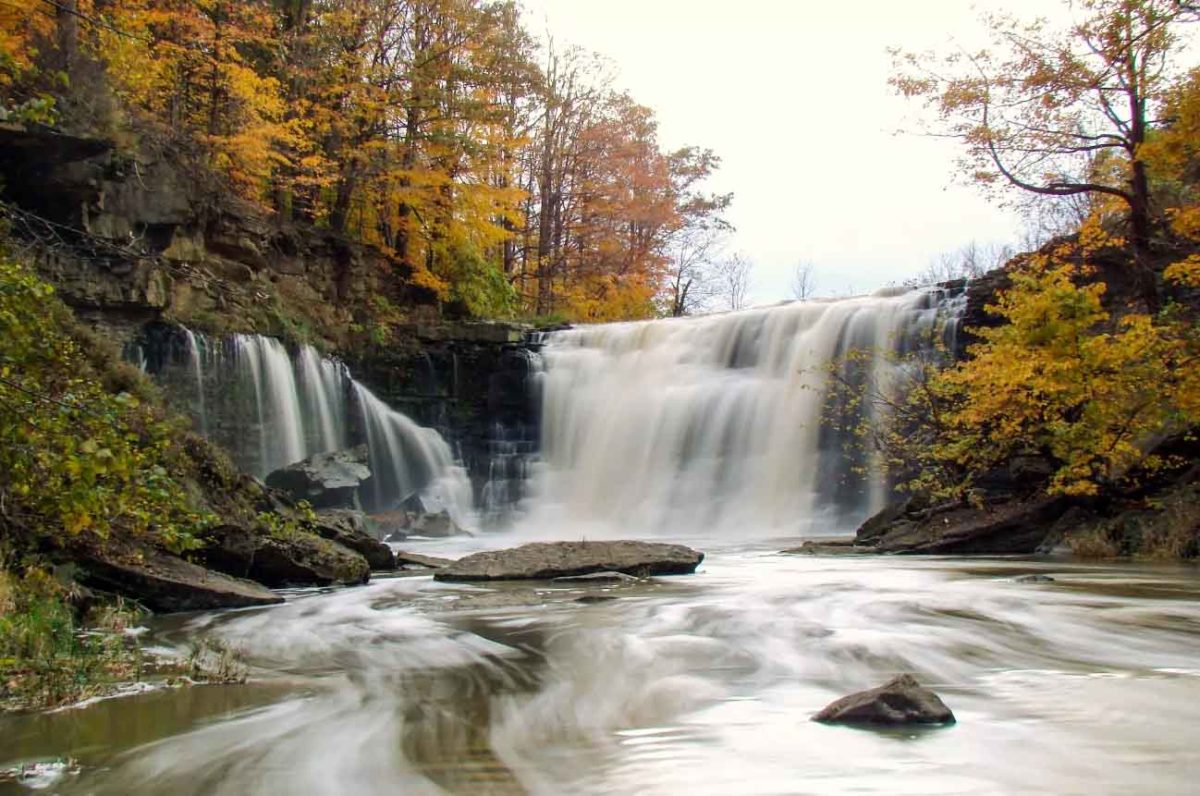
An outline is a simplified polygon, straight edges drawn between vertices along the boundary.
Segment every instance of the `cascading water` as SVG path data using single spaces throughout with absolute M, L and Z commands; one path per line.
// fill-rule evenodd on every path
M 372 488 L 376 505 L 387 505 L 390 496 L 409 496 L 422 491 L 422 501 L 426 510 L 436 511 L 444 509 L 456 513 L 459 507 L 471 505 L 471 485 L 462 470 L 456 466 L 450 449 L 443 438 L 433 429 L 422 427 L 403 414 L 393 410 L 358 382 L 352 382 L 352 389 L 364 422 L 372 473 Z
M 169 334 L 164 345 L 136 348 L 126 354 L 163 383 L 169 394 L 183 400 L 201 432 L 227 450 L 241 468 L 259 477 L 317 453 L 343 449 L 360 442 L 368 444 L 372 473 L 363 497 L 368 508 L 385 511 L 416 495 L 428 510 L 447 510 L 461 526 L 473 524 L 472 491 L 464 470 L 456 464 L 449 446 L 435 430 L 423 427 L 393 409 L 352 378 L 343 363 L 320 356 L 311 346 L 301 346 L 294 358 L 279 340 L 258 335 L 239 334 L 216 339 L 185 330 Z
M 542 460 L 532 481 L 527 520 L 531 527 L 574 528 L 585 534 L 693 534 L 713 529 L 735 532 L 830 533 L 849 529 L 889 499 L 890 487 L 876 462 L 852 445 L 854 431 L 823 424 L 831 365 L 853 350 L 865 351 L 865 361 L 841 365 L 845 379 L 885 391 L 899 373 L 895 355 L 932 347 L 936 334 L 953 335 L 955 303 L 936 289 L 831 301 L 812 301 L 703 317 L 581 327 L 548 335 L 543 351 Z M 858 412 L 879 411 L 867 402 Z

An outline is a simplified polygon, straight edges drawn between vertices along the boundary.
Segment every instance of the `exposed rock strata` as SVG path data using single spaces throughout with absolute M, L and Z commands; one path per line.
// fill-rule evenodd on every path
M 320 536 L 364 556 L 372 571 L 390 570 L 396 567 L 396 558 L 390 547 L 367 533 L 364 513 L 360 511 L 338 509 L 318 512 L 314 530 Z

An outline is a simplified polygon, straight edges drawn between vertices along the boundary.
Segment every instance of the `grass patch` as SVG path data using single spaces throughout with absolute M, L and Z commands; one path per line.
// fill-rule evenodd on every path
M 31 568 L 21 575 L 0 571 L 0 710 L 33 710 L 50 708 L 103 694 L 117 684 L 141 679 L 142 656 L 135 639 L 126 632 L 136 620 L 136 614 L 119 601 L 94 611 L 87 624 L 77 621 L 67 590 L 43 570 Z

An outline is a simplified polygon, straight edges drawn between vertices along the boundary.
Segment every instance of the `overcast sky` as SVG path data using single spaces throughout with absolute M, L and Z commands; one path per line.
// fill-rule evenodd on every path
M 936 254 L 972 241 L 1007 243 L 1016 239 L 1020 221 L 954 179 L 955 144 L 896 132 L 912 122 L 917 107 L 894 95 L 888 85 L 890 45 L 919 50 L 958 42 L 979 43 L 978 11 L 1001 7 L 1025 18 L 1044 12 L 1051 3 L 1043 0 L 968 3 L 964 0 L 860 0 L 822 3 L 800 0 L 524 0 L 531 32 L 549 31 L 560 45 L 574 44 L 610 57 L 618 71 L 618 85 L 657 113 L 664 148 L 694 144 L 714 149 L 724 160 L 712 189 L 736 193 L 731 219 L 738 229 L 731 248 L 745 253 L 755 264 L 751 300 L 760 304 L 790 297 L 791 272 L 798 259 L 814 262 L 818 295 L 861 294 L 914 275 Z

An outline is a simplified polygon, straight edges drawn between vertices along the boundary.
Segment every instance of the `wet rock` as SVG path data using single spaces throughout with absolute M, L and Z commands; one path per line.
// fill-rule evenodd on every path
M 453 559 L 444 558 L 405 551 L 395 551 L 394 556 L 397 565 L 409 565 L 423 567 L 433 569 L 440 569 L 448 567 L 455 563 Z
M 1054 578 L 1050 576 L 1039 574 L 1028 574 L 1014 578 L 1014 582 L 1019 583 L 1049 583 L 1056 582 Z
M 905 724 L 947 724 L 956 722 L 953 713 L 934 692 L 921 686 L 913 676 L 906 674 L 897 677 L 878 687 L 846 696 L 833 702 L 814 716 L 812 720 L 825 723 L 898 725 Z
M 932 507 L 920 512 L 890 507 L 864 523 L 856 537 L 857 544 L 877 553 L 941 554 L 1027 554 L 1036 552 L 1047 537 L 1055 523 L 1070 506 L 1064 498 L 1044 497 L 979 507 L 959 504 Z
M 205 566 L 234 577 L 249 578 L 272 588 L 338 585 L 355 585 L 364 583 L 369 579 L 370 566 L 362 555 L 334 542 L 311 533 L 301 532 L 271 534 L 234 525 L 222 525 L 205 531 L 206 546 L 197 553 L 197 560 Z
M 841 538 L 817 539 L 804 541 L 801 546 L 780 551 L 783 554 L 820 555 L 860 555 L 875 552 L 870 547 L 859 545 L 854 537 Z
M 553 578 L 553 582 L 589 584 L 615 584 L 619 583 L 626 584 L 640 582 L 640 578 L 620 572 L 610 571 L 606 571 L 580 575 L 565 576 Z
M 365 444 L 347 450 L 317 454 L 306 459 L 277 470 L 268 475 L 266 479 L 267 486 L 281 490 L 297 501 L 306 500 L 316 509 L 342 508 L 355 509 L 357 491 L 360 485 L 370 477 L 371 473 L 368 465 L 368 452 Z
M 604 572 L 615 572 L 641 577 L 656 575 L 691 574 L 703 560 L 704 554 L 681 545 L 632 541 L 570 542 L 531 543 L 513 549 L 477 553 L 467 556 L 435 574 L 435 579 L 443 581 L 542 580 Z
M 363 556 L 373 571 L 395 569 L 396 559 L 390 547 L 367 533 L 365 515 L 360 511 L 345 509 L 333 509 L 318 512 L 314 530 L 320 536 L 336 543 Z
M 106 550 L 82 552 L 74 557 L 76 579 L 88 587 L 121 595 L 134 600 L 156 612 L 172 612 L 269 605 L 283 602 L 283 598 L 256 583 L 215 572 L 161 551 Z
M 401 541 L 413 536 L 432 538 L 447 538 L 457 536 L 472 536 L 470 532 L 458 526 L 446 511 L 433 512 L 401 510 L 371 515 L 369 520 L 376 533 L 388 541 Z

